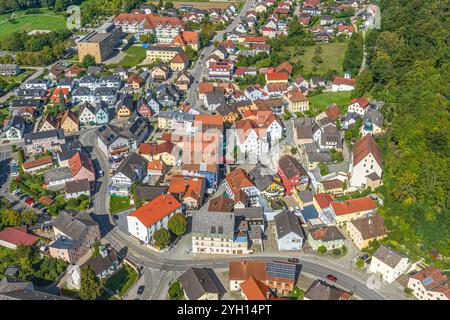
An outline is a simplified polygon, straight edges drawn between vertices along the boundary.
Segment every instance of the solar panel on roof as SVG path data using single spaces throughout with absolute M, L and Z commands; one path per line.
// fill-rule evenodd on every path
M 426 286 L 432 283 L 433 282 L 433 278 L 431 277 L 426 278 L 423 282 L 423 285 Z
M 269 262 L 266 266 L 266 271 L 268 275 L 268 276 L 273 277 L 295 280 L 296 272 L 296 265 L 294 264 L 287 264 L 283 263 Z

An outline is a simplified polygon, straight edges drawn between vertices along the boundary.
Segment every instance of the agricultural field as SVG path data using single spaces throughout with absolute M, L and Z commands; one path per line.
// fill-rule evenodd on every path
M 55 14 L 54 12 L 45 9 L 41 9 L 39 14 L 25 14 L 23 11 L 14 13 L 14 22 L 8 21 L 12 14 L 6 14 L 0 15 L 0 41 L 6 38 L 14 32 L 23 31 L 29 32 L 33 30 L 58 30 L 66 28 L 66 19 L 63 15 L 59 14 Z

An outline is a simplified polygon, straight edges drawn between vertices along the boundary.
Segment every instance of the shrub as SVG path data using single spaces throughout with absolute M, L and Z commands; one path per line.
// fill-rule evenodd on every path
M 179 281 L 174 281 L 169 288 L 168 293 L 171 300 L 184 300 L 184 294 L 181 285 Z
M 319 247 L 317 251 L 322 254 L 326 253 L 327 249 L 326 247 L 322 245 L 322 246 Z
M 362 268 L 364 265 L 364 261 L 360 259 L 359 258 L 356 262 L 356 266 L 359 268 Z
M 341 254 L 341 250 L 338 248 L 336 248 L 332 250 L 333 254 L 337 256 Z

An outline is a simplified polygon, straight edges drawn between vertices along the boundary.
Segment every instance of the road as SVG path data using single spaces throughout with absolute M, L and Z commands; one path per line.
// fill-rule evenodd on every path
M 252 7 L 253 1 L 251 0 L 246 0 L 244 5 L 234 19 L 224 30 L 218 31 L 211 41 L 210 40 L 211 45 L 204 47 L 199 53 L 199 59 L 195 63 L 190 72 L 194 80 L 187 93 L 186 101 L 194 108 L 197 106 L 197 99 L 198 85 L 197 81 L 201 81 L 204 69 L 205 63 L 210 54 L 214 51 L 215 48 L 213 44 L 216 41 L 222 41 L 223 35 L 227 33 L 232 31 L 238 24 L 247 11 Z

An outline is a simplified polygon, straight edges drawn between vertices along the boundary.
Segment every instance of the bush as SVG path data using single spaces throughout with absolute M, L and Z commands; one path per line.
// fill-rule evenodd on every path
M 184 300 L 184 294 L 181 285 L 179 281 L 175 281 L 174 284 L 173 282 L 169 288 L 168 293 L 171 300 Z
M 168 227 L 171 232 L 175 234 L 176 237 L 180 236 L 184 234 L 187 228 L 187 224 L 186 217 L 182 214 L 181 213 L 177 213 L 169 219 L 168 223 Z
M 322 254 L 326 253 L 327 252 L 327 248 L 326 247 L 322 245 L 323 246 L 318 247 L 318 250 L 317 251 Z
M 334 250 L 332 251 L 334 255 L 339 256 L 337 255 L 341 255 L 341 250 L 338 248 L 334 248 L 336 249 L 332 249 Z
M 360 259 L 359 258 L 356 262 L 356 266 L 359 268 L 362 268 L 364 265 L 364 261 Z

